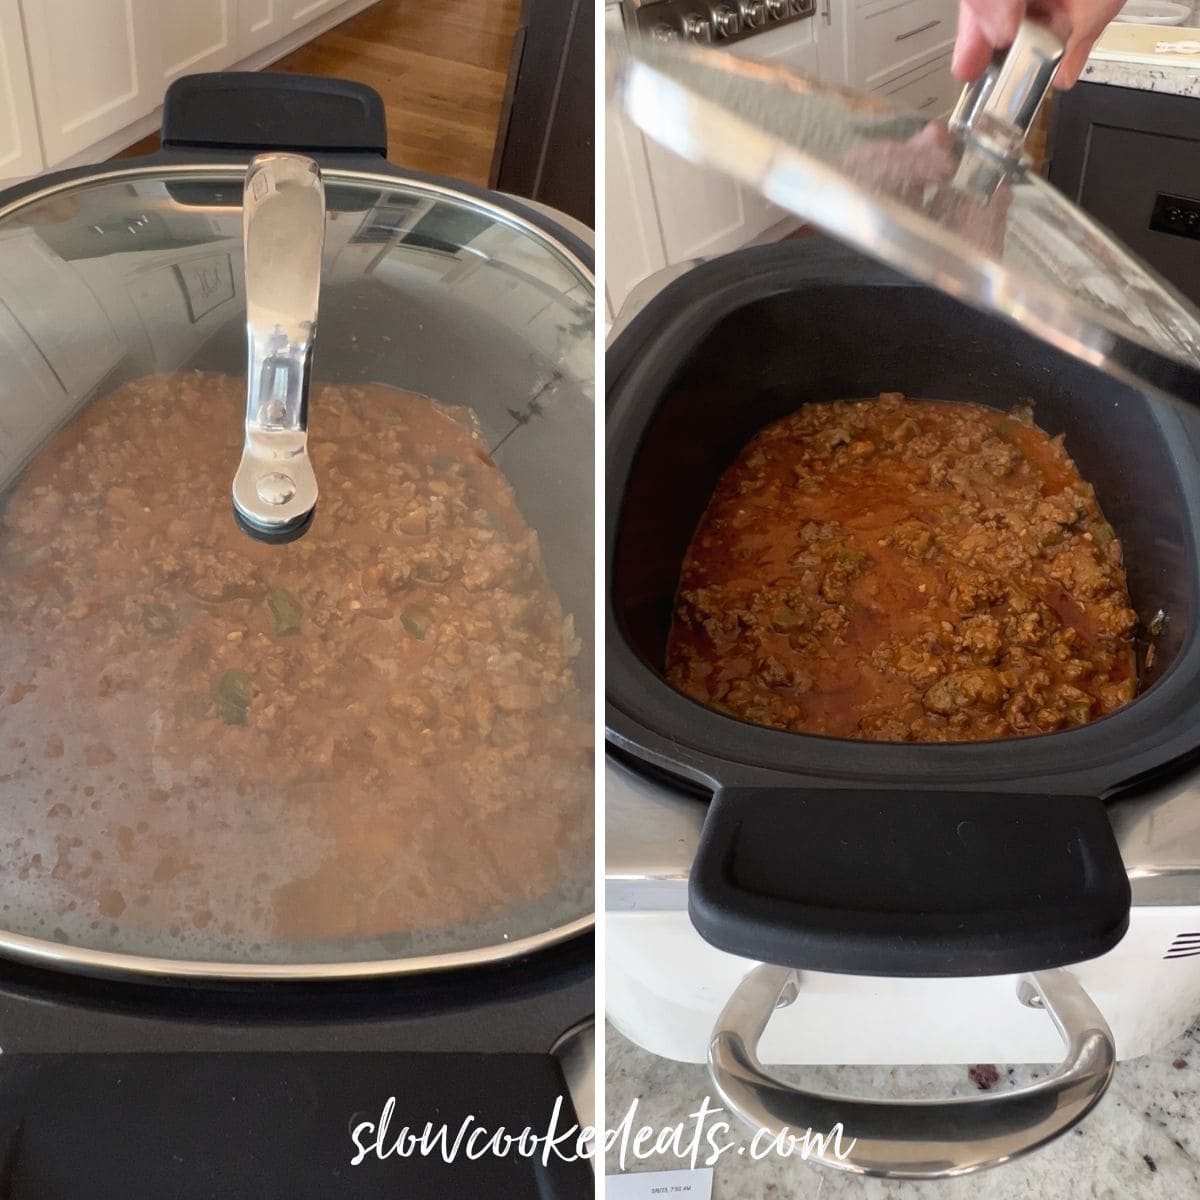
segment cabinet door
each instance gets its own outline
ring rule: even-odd
[[[51,167],[151,112],[161,100],[157,66],[158,50],[152,0],[25,0],[22,7],[36,102],[47,164]]]
[[[667,263],[674,264],[697,258],[718,255],[744,245],[768,224],[766,201],[718,172],[695,166],[662,147],[650,137],[644,143]],[[762,47],[753,45],[760,39],[748,39],[730,48],[732,53],[752,57],[762,57]]]
[[[1200,306],[1200,125],[1194,111],[1200,104],[1197,98],[1082,82],[1056,99],[1049,181],[1113,233],[1137,256]]]
[[[280,34],[285,34],[321,16],[339,6],[344,0],[282,0],[283,8],[283,28]]]
[[[27,67],[22,22],[17,0],[0,0],[0,180],[35,174],[44,167],[39,139],[30,78]]]
[[[946,55],[893,80],[878,89],[878,93],[897,107],[921,113],[932,118],[944,116],[952,110],[962,87],[950,70],[951,56]]]
[[[238,59],[244,58],[262,49],[283,36],[287,28],[284,16],[284,0],[237,0],[238,44]]]
[[[788,216],[782,209],[770,204],[756,193],[713,171],[695,167],[646,138],[647,155],[668,264],[675,264],[692,258],[713,256],[744,246]],[[792,23],[759,37],[748,38],[729,47],[729,54],[772,62],[811,76],[821,75],[816,30],[820,17]],[[836,68],[838,56],[832,56]]]
[[[664,249],[669,263],[724,253],[743,244],[753,235],[746,232],[751,221],[749,211],[759,203],[737,184],[715,172],[694,166],[646,138],[646,157],[660,222]]]
[[[811,21],[816,49],[816,76],[823,82],[839,85],[846,85],[850,79],[850,32],[853,27],[853,15],[846,3],[834,5],[833,0],[818,0],[818,13]]]
[[[734,46],[734,51],[767,62],[774,62],[787,69],[809,77],[840,83],[844,69],[844,56],[835,50],[836,36],[841,32],[838,25],[824,25],[825,18],[819,10],[818,16],[784,26],[767,37],[750,38]],[[748,193],[744,202],[746,211],[745,239],[749,240],[792,216],[786,210],[771,204],[755,193]],[[822,0],[832,22],[833,0]],[[843,21],[844,17],[839,10],[837,21]],[[828,35],[825,41],[821,40],[822,33]]]
[[[221,70],[229,66],[239,57],[237,45],[237,17],[235,0],[188,0],[187,4],[175,4],[165,8],[161,5],[152,6],[158,50],[155,63],[161,92],[177,77],[190,73]]]
[[[926,62],[947,52],[952,48],[957,20],[956,0],[872,0],[852,15],[853,31],[848,43],[849,81],[853,87],[874,91],[898,76],[912,71]]]
[[[605,269],[606,300],[610,319],[615,317],[632,287],[667,264],[648,168],[646,146],[641,134],[622,113],[618,105],[605,104],[606,143],[605,188],[606,227],[609,232],[606,242]],[[620,34],[620,12],[612,7],[605,14],[606,35]]]

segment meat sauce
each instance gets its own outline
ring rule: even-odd
[[[127,931],[141,927],[234,947],[229,953],[271,957],[267,942],[423,933],[502,915],[574,891],[591,876],[592,720],[573,667],[581,645],[545,576],[537,536],[524,522],[510,486],[464,412],[382,386],[313,388],[310,450],[322,491],[311,531],[290,546],[263,545],[236,528],[228,490],[240,455],[244,388],[231,378],[194,374],[140,380],[93,404],[49,442],[8,496],[0,524],[0,891],[5,923],[31,897],[49,914],[51,935],[126,949],[143,945]]]
[[[667,651],[667,678],[677,689],[703,704],[756,725],[833,737],[892,742],[964,741],[1018,737],[1079,726],[1126,705],[1135,696],[1134,626],[1119,541],[1062,444],[1035,426],[1028,406],[1007,414],[984,407],[883,395],[876,399],[809,405],[764,429],[746,446],[719,482],[685,557]]]

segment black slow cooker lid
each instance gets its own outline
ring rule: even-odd
[[[721,171],[840,240],[917,280],[1019,325],[1058,348],[1137,387],[1151,387],[1194,404],[1200,397],[1200,313],[1105,230],[1020,160],[1024,139],[1061,58],[1064,44],[1051,29],[1026,21],[1012,46],[962,97],[948,122],[898,110],[884,102],[791,73],[783,67],[749,61],[705,48],[691,49],[639,38],[631,55],[615,53],[614,95],[646,133],[686,159]]]
[[[589,259],[571,236],[493,193],[396,172],[384,161],[378,97],[354,84],[248,75],[180,81],[171,92],[163,158],[29,183],[0,198],[0,928],[0,949],[41,962],[91,970],[281,978],[425,970],[511,957],[589,928],[593,906],[590,658],[592,601],[593,282]],[[324,249],[307,430],[320,495],[311,525],[300,539],[277,545],[252,538],[235,525],[231,489],[249,422],[242,191],[249,151],[283,148],[317,154],[324,179]],[[315,285],[293,329],[271,317],[293,365],[311,338]],[[443,529],[450,513],[477,551],[472,572],[449,560]],[[289,231],[267,250],[275,269],[296,270],[302,249]],[[395,918],[367,929],[352,914],[387,897]],[[527,677],[548,654],[562,658],[559,687]],[[292,365],[276,361],[259,382],[281,397]],[[529,569],[505,582],[499,547],[508,544]],[[461,705],[432,687],[434,674],[461,684]],[[382,763],[375,747],[398,737],[408,748]],[[496,644],[496,661],[474,661],[476,648]]]

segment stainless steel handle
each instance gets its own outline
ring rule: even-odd
[[[826,26],[831,26],[832,22],[831,11],[831,6],[832,0],[823,0],[821,15]]]
[[[1044,1008],[1067,1043],[1067,1057],[1048,1077],[1025,1089],[994,1096],[949,1100],[886,1101],[801,1091],[769,1074],[757,1058],[757,1045],[775,1008],[792,1000],[801,984],[798,972],[784,967],[758,966],[743,979],[719,1017],[709,1048],[709,1068],[716,1090],[726,1106],[751,1128],[765,1130],[772,1137],[803,1136],[809,1130],[824,1137],[841,1125],[840,1157],[838,1143],[811,1139],[809,1160],[855,1174],[900,1179],[935,1179],[963,1175],[1010,1160],[1052,1140],[1080,1121],[1102,1097],[1112,1078],[1115,1060],[1113,1039],[1107,1023],[1074,977],[1062,970],[1039,972],[1021,979],[1017,998],[1027,1006]]]
[[[965,87],[950,117],[950,125],[987,149],[1007,159],[1019,158],[1027,134],[1041,103],[1050,87],[1065,49],[1062,39],[1049,26],[1023,19],[1012,45],[1007,51],[997,52],[987,70],[976,80]]]
[[[243,453],[232,486],[233,503],[240,518],[253,532],[279,536],[302,526],[311,515],[317,501],[317,482],[307,451],[307,400],[313,343],[316,329],[324,233],[324,190],[318,165],[309,158],[290,154],[267,154],[256,157],[248,167],[244,187],[243,218],[248,346],[247,399]]]
[[[941,24],[941,19],[933,19],[918,27],[907,32],[895,36],[894,41],[898,43],[928,31]]]

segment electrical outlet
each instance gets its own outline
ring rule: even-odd
[[[1200,199],[1187,198],[1160,193],[1156,198],[1150,221],[1151,230],[1200,240]]]

